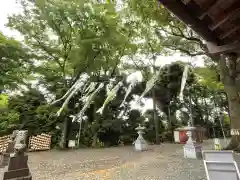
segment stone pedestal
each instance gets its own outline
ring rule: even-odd
[[[26,145],[27,131],[21,130],[23,131],[18,131],[15,140],[12,142],[14,142],[13,153],[10,154],[9,163],[8,162],[8,167],[6,167],[5,171],[3,174],[3,180],[32,180],[32,177],[29,170],[28,163],[28,157],[25,153],[27,145],[26,147]]]
[[[184,147],[184,156],[185,158],[196,159],[202,159],[202,150],[201,145],[195,143],[193,144],[185,144]]]
[[[22,155],[10,157],[8,168],[6,170],[3,175],[3,180],[14,180],[18,179],[25,180],[32,180],[32,176],[31,176],[27,162],[28,162],[28,156],[23,154]]]
[[[191,127],[190,125],[186,128],[188,137],[189,137],[187,142],[186,143],[183,148],[184,148],[184,157],[186,158],[197,159],[201,159],[202,157],[202,150],[201,145],[193,141],[192,137],[192,133],[195,129],[195,127]]]
[[[142,151],[147,150],[147,146],[148,146],[147,142],[145,140],[142,135],[143,135],[144,132],[143,131],[145,128],[139,125],[136,129],[138,134],[138,137],[136,141],[134,142],[135,146],[135,150],[138,151]]]

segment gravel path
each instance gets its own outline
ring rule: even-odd
[[[205,180],[205,173],[203,167],[202,161],[185,159],[183,157],[183,152],[182,145],[176,144],[163,144],[165,145],[154,146],[150,146],[150,150],[143,152],[135,152],[133,147],[123,147],[100,149],[86,149],[63,151],[34,152],[29,154],[29,166],[34,180],[56,180],[60,179],[65,180],[98,180],[102,179],[107,180],[163,180]],[[208,149],[210,148],[209,141],[203,146]],[[3,169],[0,169],[0,173],[3,173]]]
[[[116,174],[113,179],[122,180],[126,179],[137,180],[148,180],[146,179],[153,180],[201,180],[205,179],[205,174],[202,162],[203,161],[184,159],[183,154],[182,146],[176,145],[175,146],[166,144],[165,147],[156,148],[154,152],[148,152],[135,162],[133,168],[124,168],[121,170],[122,174]],[[158,152],[159,149],[163,151]]]

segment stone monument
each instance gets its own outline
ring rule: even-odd
[[[2,153],[2,157],[0,163],[0,167],[4,167],[7,166],[10,158],[10,154],[14,152],[14,149],[15,139],[18,131],[16,130],[15,129],[10,137],[10,141],[9,139],[8,145],[6,151]]]
[[[142,136],[144,132],[143,132],[145,128],[146,127],[144,127],[139,124],[140,125],[136,128],[138,135],[138,137],[134,143],[135,145],[135,150],[138,151],[142,151],[147,150],[147,145],[148,145],[146,141],[144,140],[143,136]]]
[[[188,139],[188,140],[184,146],[184,157],[186,158],[197,159],[201,159],[202,157],[202,150],[201,145],[193,141],[192,137],[193,133],[193,132],[196,128],[191,126],[191,122],[189,120],[188,125],[189,126],[184,129],[188,132],[185,134],[187,134],[189,138]]]
[[[3,180],[15,180],[19,179],[24,180],[32,180],[32,177],[29,170],[28,163],[28,157],[25,153],[26,149],[27,149],[26,140],[28,131],[22,130],[20,131],[18,131],[15,139],[14,150],[14,151],[10,156],[9,162],[8,166],[3,175]]]

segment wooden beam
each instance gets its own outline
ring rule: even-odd
[[[225,0],[216,0],[203,14],[198,18],[202,20],[205,16],[206,16],[212,11],[213,11],[215,7],[220,5],[222,2],[223,1]]]
[[[209,7],[208,10],[203,13],[199,18],[201,20],[207,15],[211,13],[212,11],[216,11],[214,10],[219,8],[217,7],[221,7],[222,10],[224,10],[230,7],[236,0],[216,0],[215,3],[211,4],[213,5]]]
[[[240,27],[239,25],[235,27],[223,34],[219,37],[221,40],[226,38],[232,34],[233,33],[237,31]]]
[[[218,46],[211,42],[209,42],[205,45],[207,45],[208,50],[210,54],[218,54],[225,53],[240,52],[240,42],[238,42],[226,45],[220,46]]]
[[[192,10],[187,8],[181,0],[159,0],[164,6],[182,21],[187,25],[190,27],[203,38],[208,41],[215,42],[213,43],[219,44],[219,41],[215,34],[211,31],[209,29],[207,25],[194,15],[194,9]]]
[[[240,17],[240,8],[239,8],[234,11],[230,13],[221,21],[214,25],[210,26],[210,29],[213,31],[226,22],[230,20],[233,20],[237,18],[238,17]]]

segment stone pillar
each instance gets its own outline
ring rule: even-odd
[[[142,151],[147,150],[147,145],[148,145],[146,141],[144,139],[142,135],[144,134],[143,130],[146,128],[139,125],[136,129],[138,134],[138,137],[134,143],[135,145],[135,150],[138,151]]]
[[[197,129],[196,128],[191,126],[191,122],[189,121],[188,125],[189,126],[184,129],[187,130],[187,133],[186,133],[188,136],[189,137],[188,140],[184,146],[184,157],[186,158],[197,159],[201,159],[202,157],[202,150],[201,145],[193,141],[192,137],[193,135],[193,131]]]

